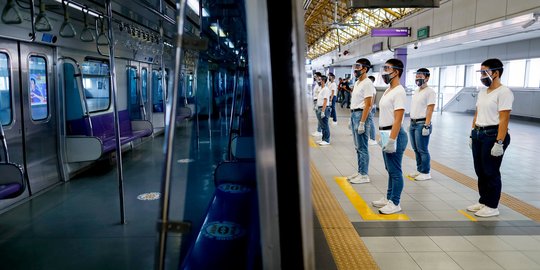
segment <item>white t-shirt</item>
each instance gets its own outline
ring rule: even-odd
[[[321,88],[317,83],[313,89],[313,99],[316,100],[317,100],[317,98],[319,94],[320,90],[321,92]]]
[[[327,106],[330,106],[329,99],[330,95],[330,91],[328,87],[326,85],[319,93],[317,99],[317,105],[318,107],[323,106],[324,100],[325,99],[327,99]]]
[[[423,89],[418,88],[415,93],[412,97],[410,114],[410,118],[413,119],[426,118],[426,109],[428,105],[436,104],[436,93],[431,87],[427,87]]]
[[[332,96],[332,90],[333,92],[334,90],[333,95],[337,95],[337,84],[334,82],[330,82],[328,85],[329,91],[330,89],[330,93]]]
[[[363,81],[358,80],[355,82],[351,97],[351,103],[350,108],[353,109],[364,109],[365,105],[365,98],[372,97],[376,91],[371,80],[370,79],[366,77],[366,78],[362,80]]]
[[[394,122],[394,111],[402,109],[405,109],[406,97],[406,93],[404,87],[401,85],[399,85],[390,91],[388,87],[385,91],[379,102],[379,127],[383,127],[392,126]]]
[[[512,105],[514,98],[512,91],[508,87],[501,85],[500,87],[492,91],[488,95],[487,88],[481,89],[478,95],[477,104],[476,102],[477,112],[476,125],[480,126],[484,126],[499,125],[499,111],[512,110]]]

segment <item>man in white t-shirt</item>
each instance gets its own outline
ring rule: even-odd
[[[357,60],[354,66],[354,75],[357,79],[354,86],[351,96],[351,128],[357,156],[357,172],[347,178],[353,184],[369,183],[370,181],[368,174],[369,166],[369,150],[368,152],[369,126],[365,124],[373,120],[370,113],[373,97],[375,90],[373,83],[368,77],[367,74],[372,67],[370,62],[367,58],[362,58]]]
[[[317,98],[317,115],[322,131],[322,139],[316,143],[322,146],[326,146],[330,144],[330,132],[329,125],[328,121],[330,116],[330,104],[329,106],[330,90],[326,85],[327,81],[327,77],[323,75],[320,80],[321,86],[321,90]]]
[[[412,98],[410,116],[411,121],[409,130],[409,134],[412,148],[415,153],[417,169],[415,173],[411,173],[408,175],[418,181],[428,180],[431,179],[430,170],[430,156],[428,148],[429,141],[432,130],[432,125],[431,120],[436,101],[436,94],[434,90],[426,84],[428,83],[430,77],[430,73],[428,69],[424,68],[417,69],[415,82],[418,88]]]
[[[467,207],[468,211],[474,212],[476,216],[485,217],[490,217],[499,215],[498,206],[501,194],[502,186],[500,169],[504,153],[510,142],[510,135],[508,132],[508,127],[510,115],[514,98],[512,91],[507,87],[501,84],[500,79],[503,73],[503,63],[498,59],[488,59],[481,64],[481,81],[487,88],[481,89],[477,97],[476,112],[472,123],[472,127],[469,144],[472,150],[475,171],[478,178],[478,189],[480,197],[478,203]]]
[[[328,75],[329,80],[328,87],[331,93],[329,101],[331,102],[331,116],[333,121],[332,123],[333,125],[337,125],[337,116],[335,108],[335,106],[337,98],[338,88],[336,83],[335,82],[335,76],[333,73],[329,73],[329,77]]]
[[[313,101],[313,109],[316,113],[317,109],[317,99],[321,89],[320,79],[322,75],[320,72],[316,72],[314,75],[314,85],[312,93]],[[315,137],[320,136],[322,136],[321,130],[322,131],[321,127],[318,123],[317,125],[317,130],[312,133],[311,135]]]

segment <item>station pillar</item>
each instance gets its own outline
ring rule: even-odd
[[[400,79],[400,83],[405,87],[406,87],[406,78],[407,58],[407,48],[396,48],[394,51],[394,58],[401,60],[403,63],[404,67],[402,75]]]

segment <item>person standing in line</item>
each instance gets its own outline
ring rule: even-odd
[[[383,214],[392,214],[401,211],[400,202],[400,198],[403,188],[402,162],[403,154],[408,142],[407,134],[402,126],[404,115],[406,99],[406,93],[404,88],[400,83],[400,78],[403,72],[404,66],[401,60],[397,59],[388,59],[381,70],[382,77],[385,83],[390,87],[386,89],[379,102],[379,129],[381,132],[381,139],[382,151],[385,167],[388,173],[388,187],[386,196],[376,201],[372,201],[372,205],[379,208],[379,212]]]
[[[415,83],[419,87],[416,92],[412,97],[410,117],[411,121],[409,130],[409,134],[412,148],[415,152],[417,171],[408,175],[418,181],[428,180],[432,178],[430,174],[430,156],[428,148],[429,141],[432,130],[432,123],[431,121],[436,101],[436,92],[427,84],[430,77],[430,73],[428,69],[424,68],[417,69]]]
[[[338,83],[338,97],[337,102],[342,103],[343,99],[343,94],[344,96],[342,86],[343,79],[340,76]]]
[[[313,96],[313,109],[316,113],[317,111],[317,100],[319,93],[321,89],[320,84],[320,79],[322,75],[320,72],[316,72],[314,75],[314,79]],[[321,127],[319,123],[321,121],[318,121],[317,130],[312,133],[311,135],[314,137],[322,136],[322,131]]]
[[[341,105],[341,109],[346,103],[346,108],[350,108],[351,90],[349,84],[350,79],[349,78],[345,78],[343,82],[343,88],[342,88],[344,92],[344,99]]]
[[[510,115],[514,98],[512,91],[506,86],[501,84],[500,79],[503,73],[503,63],[498,59],[488,59],[481,64],[480,79],[483,85],[487,87],[479,91],[476,106],[476,112],[472,123],[472,127],[469,144],[472,150],[475,171],[478,177],[478,189],[480,197],[478,203],[467,207],[467,210],[473,212],[476,216],[485,217],[499,216],[498,206],[501,194],[502,184],[500,170],[504,152],[510,143],[510,135],[508,132],[508,127]]]
[[[376,88],[372,99],[372,104],[370,112],[370,120],[368,121],[369,129],[369,136],[368,145],[377,145],[376,138],[376,134],[374,122],[376,110]],[[372,81],[373,84],[375,81],[375,77],[370,75],[370,76],[367,77]]]
[[[372,81],[368,78],[367,74],[372,67],[370,62],[367,58],[362,58],[357,60],[353,67],[356,80],[351,96],[351,128],[355,147],[357,155],[357,162],[358,164],[356,173],[348,177],[349,181],[354,184],[369,183],[370,181],[368,174],[369,166],[368,135],[369,131],[369,124],[367,123],[372,122],[370,111],[373,97],[375,90]]]
[[[327,77],[323,75],[320,80],[321,91],[319,93],[317,100],[317,116],[319,120],[320,125],[322,129],[322,140],[317,142],[319,145],[324,146],[330,145],[330,132],[329,125],[328,121],[330,116],[330,104],[329,106],[330,90],[326,85],[327,81]]]
[[[328,87],[330,91],[331,95],[330,94],[331,110],[330,116],[331,116],[333,120],[332,124],[336,125],[338,124],[337,120],[337,116],[335,108],[335,106],[337,98],[337,89],[338,91],[337,84],[333,81],[335,81],[335,76],[333,73],[329,73],[328,77],[330,82],[329,81]]]

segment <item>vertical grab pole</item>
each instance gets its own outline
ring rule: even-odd
[[[109,56],[111,80],[111,84],[113,100],[115,135],[116,157],[117,171],[119,190],[120,208],[121,224],[126,224],[125,215],[124,193],[123,178],[122,155],[120,139],[120,130],[117,97],[117,91],[115,63],[114,32],[112,25],[112,15],[113,17],[111,0],[107,0],[106,3],[108,25],[109,47]]]
[[[176,0],[176,22],[177,32],[175,54],[175,63],[173,88],[170,95],[171,101],[171,108],[169,112],[169,117],[165,117],[169,120],[165,122],[165,165],[163,169],[162,194],[160,218],[158,229],[159,230],[158,255],[156,258],[156,268],[161,270],[165,268],[165,259],[168,217],[169,217],[170,188],[172,169],[172,163],[176,117],[177,105],[177,100],[179,84],[179,75],[181,70],[182,56],[182,45],[184,24],[185,6],[186,0]]]

